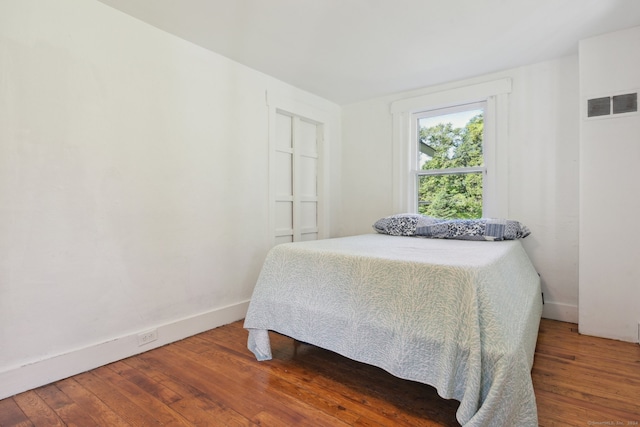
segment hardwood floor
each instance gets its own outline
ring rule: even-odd
[[[455,426],[456,401],[441,399],[430,386],[395,378],[379,369],[349,360],[336,354],[271,333],[274,361],[257,362],[245,346],[246,334],[240,321],[178,342],[0,401],[0,426],[192,426],[249,426]],[[640,345],[577,335],[576,325],[542,319],[532,376],[537,399],[540,426],[640,425]]]

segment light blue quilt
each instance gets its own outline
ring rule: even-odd
[[[260,361],[271,359],[268,329],[332,351],[355,360],[380,367],[398,377],[433,385],[442,397],[461,401],[456,417],[463,426],[537,426],[537,410],[530,372],[532,365],[542,307],[539,278],[519,240],[495,242],[477,241],[438,240],[377,234],[358,236],[278,245],[269,252],[253,294],[244,325],[249,331],[248,347]]]

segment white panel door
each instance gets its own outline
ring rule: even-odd
[[[296,122],[297,126],[296,151],[296,186],[297,194],[296,201],[298,202],[299,214],[299,237],[300,240],[316,240],[318,237],[318,186],[317,181],[318,159],[318,125],[301,119]]]
[[[281,113],[277,113],[275,123],[275,141],[271,156],[273,169],[271,176],[273,181],[272,185],[274,196],[274,208],[275,226],[274,235],[276,244],[292,242],[294,233],[293,226],[294,207],[293,188],[293,117]]]
[[[319,223],[318,219],[319,209],[318,173],[319,169],[319,148],[322,138],[322,124],[288,112],[276,110],[276,118],[272,122],[275,126],[271,151],[272,161],[271,186],[273,194],[272,198],[273,204],[274,244],[296,241],[315,240],[319,237]]]

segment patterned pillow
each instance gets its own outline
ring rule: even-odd
[[[531,232],[525,225],[513,220],[487,218],[485,219],[459,220],[447,220],[417,228],[415,232],[416,236],[436,238],[472,240],[486,240],[493,241],[510,240],[527,237]]]
[[[427,216],[418,214],[405,213],[403,214],[398,214],[379,219],[373,224],[373,228],[379,233],[397,236],[413,236],[415,233],[417,228],[426,226],[433,223],[437,220]]]
[[[530,230],[523,224],[514,220],[492,218],[474,219],[457,219],[451,220],[439,219],[417,214],[398,214],[378,220],[372,227],[379,233],[400,236],[410,236],[432,238],[497,241],[524,238],[530,234]]]

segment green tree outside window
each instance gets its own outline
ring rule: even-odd
[[[482,172],[448,174],[444,172],[437,175],[423,175],[419,177],[418,201],[419,200],[418,212],[430,216],[449,219],[466,219],[482,217],[482,209],[483,179]],[[420,143],[429,146],[430,158],[422,164],[421,170],[443,170],[453,168],[462,168],[484,165],[482,148],[484,123],[482,113],[471,118],[464,127],[453,128],[452,123],[440,123],[434,126],[421,128],[419,135]]]

